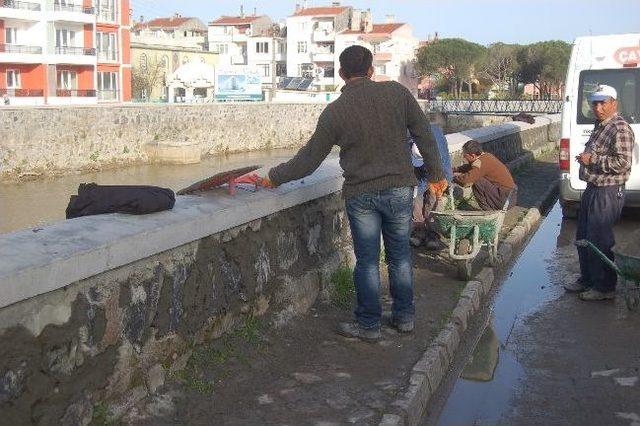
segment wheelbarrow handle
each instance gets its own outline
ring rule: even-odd
[[[618,275],[622,275],[620,270],[616,264],[612,261],[600,250],[592,243],[586,239],[576,240],[575,245],[579,247],[587,247],[594,251],[602,261],[615,271]]]

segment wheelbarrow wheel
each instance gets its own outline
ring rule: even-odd
[[[462,260],[457,262],[457,269],[458,277],[464,280],[468,280],[471,278],[472,272],[472,264],[470,260]]]

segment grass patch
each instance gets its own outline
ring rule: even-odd
[[[347,309],[351,307],[355,299],[355,288],[353,278],[353,269],[347,265],[343,265],[331,275],[331,282],[333,285],[332,302],[339,307]]]
[[[115,423],[111,418],[112,414],[108,406],[105,402],[99,402],[93,406],[92,424],[106,426],[114,425]]]

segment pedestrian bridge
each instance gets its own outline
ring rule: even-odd
[[[426,111],[431,112],[453,113],[460,114],[502,114],[535,113],[556,114],[561,112],[563,103],[562,100],[519,100],[511,99],[501,100],[453,99],[451,100],[430,100],[425,102],[426,106]]]

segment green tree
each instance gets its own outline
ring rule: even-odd
[[[524,84],[534,84],[540,91],[543,97],[547,98],[551,97],[552,93],[559,90],[562,86],[565,78],[571,51],[571,45],[563,41],[555,40],[535,43],[521,48],[517,53],[518,67],[517,73],[520,82]]]
[[[430,76],[438,80],[443,80],[447,82],[451,93],[457,97],[461,96],[463,85],[466,83],[468,87],[469,97],[473,96],[472,84],[476,79],[476,72],[477,66],[483,55],[486,48],[478,44],[461,39],[455,38],[449,39],[442,39],[429,44],[419,49],[417,56],[417,66],[420,73],[424,76]]]

